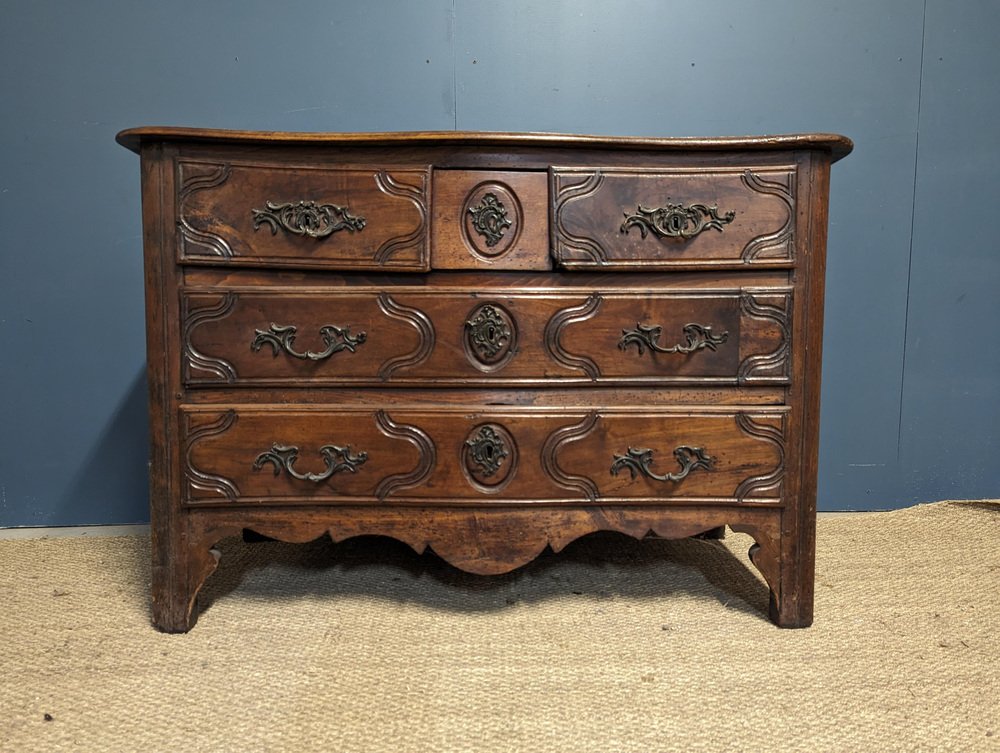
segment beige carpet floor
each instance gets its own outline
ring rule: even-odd
[[[725,541],[636,541],[614,534],[596,534],[505,577],[485,578],[458,573],[430,554],[420,556],[390,539],[366,538],[333,545],[327,540],[301,546],[223,541],[223,561],[203,592],[207,603],[196,629],[186,635],[163,635],[150,628],[148,613],[148,539],[141,536],[0,541],[0,751],[17,753],[36,751],[347,751],[523,751],[580,753],[626,751],[986,751],[1000,748],[1000,502],[929,504],[895,512],[821,516],[818,535],[816,623],[810,630],[780,631],[765,620],[766,590],[746,559],[750,538],[730,533]]]

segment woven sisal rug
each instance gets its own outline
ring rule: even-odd
[[[301,546],[223,541],[221,567],[204,588],[201,620],[189,635],[160,635],[148,625],[148,538],[138,537],[0,541],[0,752],[42,751],[325,751],[472,751],[593,752],[636,751],[1000,751],[1000,502],[929,504],[896,512],[821,516],[818,535],[816,624],[810,630],[780,631],[766,620],[766,589],[746,558],[750,538],[730,533],[725,541],[636,541],[614,534],[596,534],[507,576],[488,578],[460,574],[429,553],[422,556],[391,540],[369,538],[333,545],[327,539]]]

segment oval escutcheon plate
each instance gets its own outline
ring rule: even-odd
[[[501,425],[494,423],[487,423],[476,426],[469,434],[462,447],[462,470],[471,485],[482,493],[492,494],[503,490],[510,482],[516,473],[518,458],[517,446],[511,434]]]
[[[463,220],[462,227],[464,241],[473,254],[485,260],[495,260],[507,254],[516,244],[523,225],[523,213],[521,205],[512,189],[499,182],[484,182],[476,186],[467,196],[462,209]]]
[[[503,307],[494,303],[485,303],[471,310],[466,318],[463,344],[467,359],[478,369],[485,372],[495,371],[506,365],[516,353],[517,327],[512,315]]]

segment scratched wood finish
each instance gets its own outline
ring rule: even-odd
[[[196,594],[217,563],[216,541],[248,530],[290,542],[373,534],[391,535],[421,551],[429,547],[457,567],[485,575],[506,572],[594,530],[615,530],[635,537],[713,534],[726,524],[755,538],[751,558],[771,590],[770,617],[781,627],[804,627],[812,623],[817,426],[829,166],[852,148],[845,137],[821,134],[720,139],[638,139],[537,134],[299,134],[144,128],[119,133],[118,142],[141,153],[150,400],[153,624],[163,631],[186,632],[197,618]],[[478,231],[470,222],[477,206],[486,219]]]

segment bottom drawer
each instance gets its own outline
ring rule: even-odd
[[[345,504],[494,505],[544,504],[731,503],[775,505],[781,503],[787,408],[754,406],[678,410],[455,407],[380,410],[336,406],[206,406],[181,410],[185,446],[183,503],[190,506],[217,505]]]

